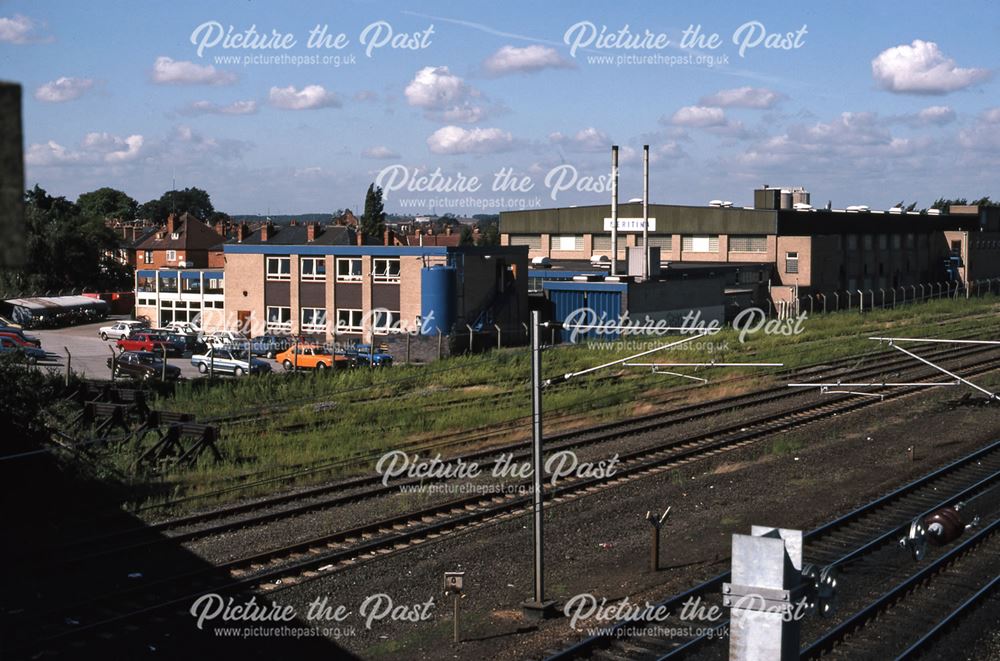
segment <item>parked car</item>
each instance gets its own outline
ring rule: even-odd
[[[181,355],[186,351],[198,352],[197,349],[204,347],[196,335],[188,335],[165,328],[163,329],[153,329],[149,332],[160,337],[174,346],[177,355]]]
[[[357,366],[368,366],[369,362],[376,367],[382,367],[391,365],[393,361],[392,355],[386,351],[377,347],[372,351],[371,345],[367,344],[354,344],[343,351],[344,355],[353,360]]]
[[[247,338],[240,333],[233,331],[224,330],[222,331],[216,331],[207,335],[203,335],[202,339],[208,347],[224,347],[236,344],[241,344],[246,342]]]
[[[301,344],[292,347],[278,354],[274,359],[287,370],[297,369],[314,369],[323,370],[329,368],[349,367],[350,359],[342,355],[336,355],[326,348],[319,345],[309,345]]]
[[[0,325],[0,333],[16,335],[29,344],[31,344],[38,348],[41,348],[41,341],[36,337],[24,333],[23,329],[12,326]]]
[[[0,331],[0,337],[9,339],[19,346],[31,347],[34,348],[41,348],[33,343],[25,339],[20,335],[13,333],[2,331]]]
[[[167,323],[165,326],[165,330],[188,336],[198,336],[202,334],[201,328],[197,325],[191,322],[173,321]]]
[[[296,341],[295,337],[287,335],[262,335],[250,339],[247,344],[251,353],[257,356],[264,356],[272,359],[280,353],[293,346]]]
[[[38,348],[26,343],[20,343],[9,337],[4,336],[0,338],[0,353],[7,354],[12,354],[23,356],[24,360],[29,364],[33,364],[46,358],[46,353]]]
[[[154,353],[146,351],[127,351],[115,358],[108,358],[107,363],[109,370],[114,364],[114,375],[144,380],[161,379],[164,372],[164,361]],[[180,376],[180,368],[166,363],[166,380],[177,380]]]
[[[202,374],[206,374],[213,370],[218,373],[227,373],[238,377],[250,374],[270,373],[271,369],[270,364],[252,356],[244,349],[236,349],[212,347],[207,352],[191,356],[191,362]]]
[[[183,347],[170,341],[164,336],[154,334],[147,332],[134,332],[127,337],[119,339],[116,344],[120,351],[141,351],[154,352],[161,355],[165,347],[168,356],[179,356],[183,354]]]
[[[119,339],[127,337],[133,332],[148,329],[148,323],[143,321],[133,321],[126,320],[116,322],[112,325],[99,328],[99,335],[102,340]]]

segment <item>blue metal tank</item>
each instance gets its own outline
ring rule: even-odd
[[[453,266],[436,265],[421,269],[421,304],[422,334],[433,335],[439,331],[443,334],[450,334],[456,318],[457,288],[456,270]]]

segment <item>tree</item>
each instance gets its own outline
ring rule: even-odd
[[[359,230],[363,235],[376,238],[380,238],[383,236],[385,224],[385,215],[383,197],[383,189],[372,183],[369,187],[366,196],[364,213],[361,218],[359,224]]]
[[[108,290],[129,286],[132,270],[113,259],[118,247],[118,238],[101,217],[84,215],[79,206],[61,197],[52,197],[37,185],[25,193],[25,239],[26,259],[21,269],[7,275],[4,287],[9,291],[27,292],[72,289]]]
[[[498,246],[500,242],[498,227],[497,223],[488,223],[481,231],[479,245],[487,247],[492,246]]]
[[[468,225],[463,225],[461,229],[460,238],[460,245],[474,245],[474,240],[472,228]]]
[[[952,206],[971,205],[986,207],[1000,206],[1000,202],[991,200],[989,196],[984,197],[970,201],[965,198],[959,198],[951,199],[940,197],[931,206],[931,208],[945,210]]]
[[[108,187],[103,187],[94,191],[82,194],[78,198],[76,203],[83,215],[105,219],[133,220],[136,216],[138,209],[137,201],[121,191]]]
[[[139,208],[139,215],[161,224],[165,222],[171,213],[179,216],[186,212],[204,222],[208,220],[215,211],[210,199],[210,195],[204,190],[192,187],[181,190],[166,191],[159,199],[148,201]]]

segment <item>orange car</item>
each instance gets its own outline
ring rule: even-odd
[[[291,347],[277,355],[274,360],[283,365],[286,370],[301,369],[312,369],[323,370],[329,368],[347,368],[350,362],[347,357],[333,354],[322,346],[306,345],[299,345]]]

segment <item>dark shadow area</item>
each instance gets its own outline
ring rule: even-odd
[[[93,550],[115,546],[115,538],[99,539],[118,531],[148,528],[141,520],[118,509],[123,494],[113,479],[99,478],[80,456],[66,449],[53,450],[41,403],[55,400],[60,394],[60,382],[34,371],[1,364],[0,369],[0,420],[4,430],[0,448],[0,475],[6,542],[3,546],[2,649],[3,659],[63,658],[68,659],[204,659],[345,659],[358,658],[322,635],[300,612],[283,621],[223,621],[221,617],[206,621],[202,630],[190,610],[197,594],[216,593],[238,605],[256,596],[256,603],[270,605],[272,598],[248,589],[230,592],[218,588],[234,580],[195,554],[148,531],[139,533],[143,539],[159,537],[158,543],[141,553],[96,555]]]

